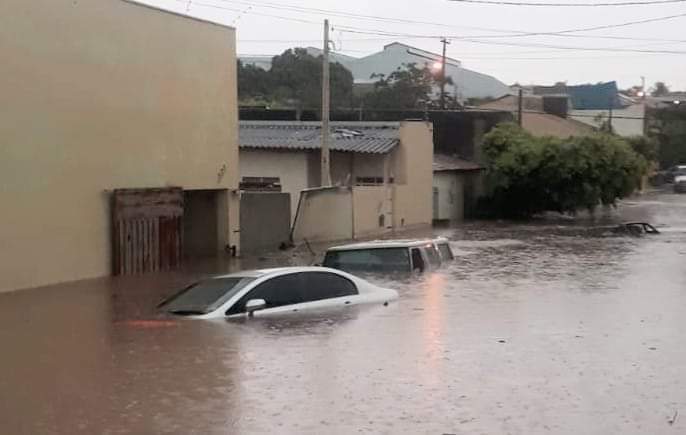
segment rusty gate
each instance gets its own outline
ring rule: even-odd
[[[112,221],[113,275],[126,275],[174,269],[180,266],[182,257],[184,195],[182,188],[118,189],[112,193]]]

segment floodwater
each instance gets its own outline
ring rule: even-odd
[[[130,278],[92,280],[0,295],[0,434],[62,433],[67,434],[173,433],[184,434],[350,434],[354,433],[433,434],[686,434],[686,195],[647,194],[593,218],[539,220],[525,224],[500,222],[474,223],[435,231],[450,237],[458,260],[442,270],[419,277],[372,277],[373,281],[399,290],[401,299],[387,307],[354,307],[344,310],[239,321],[172,320],[155,317],[154,303],[196,277],[215,271],[260,265],[308,264],[318,260],[307,253],[283,253],[228,266],[217,259],[179,273]],[[600,227],[635,218],[658,225],[663,234],[639,238],[608,236]]]

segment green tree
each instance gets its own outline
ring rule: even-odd
[[[263,100],[268,99],[272,92],[272,87],[269,72],[261,68],[251,64],[245,65],[238,59],[237,68],[238,96],[240,100],[254,99]]]
[[[645,159],[650,162],[658,161],[659,155],[659,144],[656,138],[645,136],[633,136],[626,139],[629,144],[634,151]]]
[[[626,141],[614,135],[601,134],[563,139],[551,137],[535,137],[514,124],[501,124],[485,136],[483,152],[487,160],[486,180],[489,193],[486,202],[490,213],[508,217],[529,217],[537,213],[548,211],[574,213],[581,209],[593,210],[598,205],[614,205],[618,199],[628,196],[640,185],[640,177],[648,170],[645,159],[633,151]]]
[[[439,80],[436,76],[428,67],[418,68],[413,62],[401,66],[387,76],[380,74],[372,74],[371,79],[379,79],[375,82],[373,91],[364,96],[363,101],[365,108],[384,109],[396,109],[403,110],[414,109],[437,108],[437,96],[433,91],[440,85]],[[457,107],[457,101],[453,96],[446,94],[446,107]],[[452,82],[449,77],[445,83],[452,86]]]
[[[658,160],[662,168],[668,168],[674,165],[686,163],[686,109],[681,106],[658,109],[647,112],[648,122],[648,136],[656,140],[659,146]]]
[[[670,91],[668,87],[664,82],[659,81],[654,84],[654,85],[652,89],[651,94],[653,97],[659,97],[668,95]]]
[[[312,56],[303,48],[288,49],[282,54],[273,58],[271,71],[269,71],[273,86],[272,95],[274,99],[301,108],[321,108],[322,82],[322,58]],[[338,63],[330,63],[331,103],[332,107],[350,107],[352,103],[352,95],[353,77],[351,72]]]

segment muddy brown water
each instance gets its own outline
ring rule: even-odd
[[[153,307],[158,300],[201,275],[246,267],[309,263],[317,261],[306,252],[280,254],[228,264],[221,260],[202,262],[179,273],[130,278],[92,280],[0,295],[0,434],[64,433],[295,434],[403,433],[518,434],[554,433],[573,434],[686,434],[686,195],[652,194],[623,203],[618,211],[603,211],[593,218],[547,219],[527,223],[477,222],[434,231],[450,238],[458,259],[439,271],[419,277],[370,277],[372,281],[397,289],[402,297],[388,307],[363,307],[246,321],[206,321],[172,320],[156,317]],[[637,218],[661,226],[662,235],[637,238],[608,236],[602,226]]]

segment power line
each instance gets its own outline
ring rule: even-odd
[[[567,29],[551,32],[517,32],[516,34],[502,35],[490,35],[460,36],[454,35],[449,37],[452,39],[473,38],[493,38],[535,36],[556,36],[582,32],[586,32],[624,27],[649,23],[664,21],[679,18],[686,17],[686,13],[672,15],[652,18],[626,22],[597,26],[577,28]],[[398,36],[402,34],[359,28],[351,26],[337,26],[337,28],[349,29],[353,30],[366,31],[370,34],[389,36]],[[440,38],[440,35],[406,35],[415,38]],[[669,42],[685,42],[682,40],[669,40]]]
[[[444,37],[471,43],[487,45],[500,45],[509,46],[549,48],[557,50],[599,51],[631,52],[642,53],[667,54],[686,54],[686,51],[672,50],[650,50],[620,47],[584,47],[562,46],[547,44],[525,43],[490,41],[479,40],[478,37],[470,37],[455,35],[423,35],[387,32],[371,30],[362,30],[354,27],[344,26],[339,26],[335,29],[345,33],[362,34],[385,36],[392,36],[400,38],[437,39]]]
[[[602,7],[625,6],[637,6],[661,4],[684,3],[686,0],[660,0],[638,1],[630,1],[607,3],[549,3],[527,2],[521,2],[494,0],[447,0],[453,2],[494,5],[511,6],[542,7]]]
[[[309,20],[297,18],[261,13],[260,12],[248,11],[240,9],[230,8],[218,5],[200,2],[193,0],[192,5],[215,9],[224,10],[241,14],[245,14],[261,16],[284,20],[303,23],[307,24],[311,24],[319,26],[321,23]],[[171,0],[179,3],[188,4],[187,0]]]
[[[503,29],[483,27],[468,26],[426,21],[413,20],[409,19],[359,14],[336,10],[316,8],[266,2],[242,0],[214,0],[219,2],[230,3],[297,12],[301,12],[320,15],[336,16],[353,19],[379,21],[393,23],[426,25],[457,29],[458,28],[479,30],[491,32],[502,33],[517,37],[530,36],[545,36],[613,28],[666,20],[686,16],[686,14],[680,14],[610,25],[563,30],[558,32],[524,32],[520,30]],[[666,2],[685,2],[686,0],[658,0]],[[666,42],[686,42],[685,40],[663,40]],[[589,35],[589,37],[606,38],[603,36],[593,36]],[[610,39],[618,39],[622,37],[607,37]],[[501,36],[491,35],[487,37],[507,37]],[[645,39],[660,41],[659,39]]]

